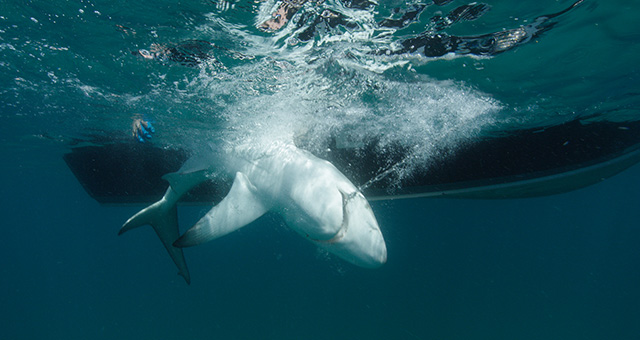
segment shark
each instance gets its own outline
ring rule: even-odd
[[[287,225],[304,238],[331,253],[357,266],[368,268],[378,268],[387,261],[387,249],[380,227],[368,201],[356,186],[332,164],[288,143],[275,143],[268,146],[234,147],[227,150],[192,157],[176,172],[162,176],[170,184],[163,197],[128,219],[120,229],[119,234],[144,225],[151,225],[177,267],[181,276],[190,284],[190,276],[182,248],[199,245],[221,237],[241,228],[270,211],[279,214]],[[177,215],[177,203],[185,193],[213,176],[226,176],[233,181],[228,194],[187,231],[180,236]]]

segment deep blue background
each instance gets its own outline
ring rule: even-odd
[[[317,250],[270,214],[226,237],[185,251],[193,282],[187,286],[149,226],[116,236],[121,225],[143,206],[111,207],[97,205],[85,192],[61,159],[74,138],[116,133],[129,135],[133,116],[147,114],[158,121],[154,144],[169,140],[167,135],[192,137],[196,128],[211,129],[208,119],[219,101],[206,96],[209,89],[198,69],[142,61],[130,52],[157,43],[173,43],[188,39],[209,39],[234,51],[265,50],[265,55],[249,60],[223,60],[227,67],[266,60],[287,59],[264,46],[221,31],[223,24],[239,25],[248,38],[260,34],[268,44],[272,36],[254,28],[261,1],[240,1],[235,10],[216,10],[217,1],[103,1],[1,0],[0,5],[0,273],[0,340],[7,339],[424,339],[582,339],[640,339],[640,210],[640,165],[587,189],[543,198],[487,201],[424,199],[371,202],[389,248],[388,264],[377,270],[362,270]],[[463,84],[505,104],[496,130],[540,126],[584,118],[624,121],[638,119],[640,73],[637,61],[640,37],[638,1],[588,1],[558,19],[559,25],[532,42],[490,59],[411,60],[415,67],[392,69],[388,77],[405,72]],[[565,9],[574,1],[506,1],[489,1],[493,9],[477,21],[460,23],[449,34],[465,35],[484,34],[531,23],[537,16]],[[432,5],[418,23],[399,33],[397,38],[418,35],[436,12],[446,13],[467,2],[460,0],[442,8]],[[183,230],[193,224],[210,207],[182,205],[179,212]],[[381,16],[390,15],[397,2],[381,2]],[[343,74],[338,71],[332,84],[342,82]],[[286,43],[279,39],[272,47],[280,48]]]
[[[141,207],[102,207],[88,197],[60,158],[59,152],[40,147],[41,154],[3,150],[1,172],[3,241],[1,271],[2,339],[62,338],[67,339],[259,339],[330,339],[377,338],[412,339],[635,339],[640,333],[640,291],[638,210],[640,167],[635,167],[602,183],[575,192],[543,198],[491,201],[420,199],[374,202],[373,207],[388,243],[389,262],[379,270],[363,270],[321,253],[283,225],[276,216],[267,216],[229,236],[186,251],[193,281],[190,287],[185,284],[150,228],[143,228],[117,237],[119,226]],[[208,207],[181,206],[181,225],[191,225]]]

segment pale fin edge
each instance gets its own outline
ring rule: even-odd
[[[179,237],[179,230],[177,220],[177,208],[175,204],[172,204],[163,198],[159,201],[142,210],[127,220],[117,234],[120,235],[127,231],[146,225],[151,225],[175,264],[179,271],[178,275],[182,276],[189,285],[191,281],[189,273],[182,248],[173,247],[172,243]],[[168,194],[171,189],[168,189]]]
[[[182,248],[198,245],[220,237],[230,233],[252,222],[267,212],[272,207],[265,203],[263,198],[258,195],[256,188],[248,179],[244,173],[237,172],[233,184],[228,194],[219,204],[215,206],[191,228],[173,243],[174,246]]]

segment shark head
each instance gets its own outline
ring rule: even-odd
[[[379,267],[385,263],[387,259],[387,252],[385,242],[376,219],[370,206],[367,200],[358,190],[348,194],[340,190],[342,198],[342,224],[335,236],[328,240],[315,240],[321,247],[349,262],[358,266],[368,268],[375,268]]]

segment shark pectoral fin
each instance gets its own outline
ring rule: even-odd
[[[175,264],[179,270],[178,274],[182,276],[189,285],[190,283],[190,277],[185,258],[182,249],[174,247],[172,244],[179,236],[179,232],[177,214],[177,208],[174,200],[167,200],[166,197],[173,197],[174,195],[169,187],[164,198],[142,210],[130,218],[121,228],[118,234],[120,235],[129,230],[145,225],[151,225],[163,244]]]
[[[243,173],[237,172],[232,186],[228,194],[219,204],[214,207],[191,228],[174,243],[174,246],[179,247],[195,246],[225,235],[242,227],[254,221],[268,211],[271,207],[265,204],[262,198],[257,195],[256,189],[253,185]]]

